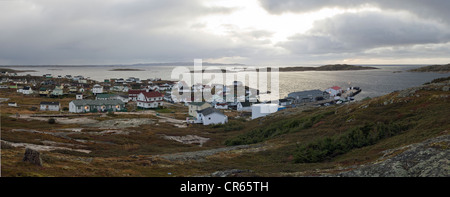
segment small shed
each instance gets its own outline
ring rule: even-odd
[[[261,117],[266,116],[272,113],[274,113],[278,111],[279,105],[277,104],[255,104],[253,105],[252,106],[252,119],[255,119]]]
[[[59,111],[60,109],[60,103],[58,102],[41,102],[40,105],[40,110],[43,111]]]
[[[199,111],[197,111],[197,119],[199,122],[200,120],[203,125],[218,124],[224,124],[228,122],[228,117],[218,110],[214,108],[210,107],[207,108]]]

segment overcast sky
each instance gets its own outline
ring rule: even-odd
[[[361,64],[439,64],[450,63],[450,1],[446,0],[265,0],[72,0],[0,0],[0,64],[18,65],[51,64],[123,64],[192,61],[198,57],[207,62],[257,64],[314,64],[337,63]]]

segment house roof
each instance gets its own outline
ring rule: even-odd
[[[297,92],[293,92],[288,94],[288,97],[292,97],[295,98],[299,97],[300,98],[309,97],[310,95],[312,96],[316,96],[323,95],[324,92],[320,90],[316,89],[317,90],[309,90]]]
[[[193,102],[189,103],[189,105],[201,106],[205,104],[207,102]]]
[[[342,89],[342,88],[338,86],[334,86],[332,87],[331,88],[331,89],[338,90]]]
[[[40,105],[60,105],[60,103],[58,102],[40,102]]]
[[[202,114],[205,116],[215,113],[217,113],[221,115],[225,116],[222,112],[214,108],[210,107],[207,108],[202,110],[198,110],[197,113]]]
[[[241,103],[242,107],[249,107],[253,104],[251,102],[247,101],[245,102],[238,102]]]
[[[146,92],[146,90],[137,90],[129,89],[128,92],[128,94],[139,94],[143,92]]]
[[[159,92],[153,91],[149,91],[151,92],[142,92],[142,93],[146,98],[159,97],[163,97],[163,95]]]
[[[76,106],[93,105],[123,105],[124,103],[123,101],[119,100],[74,100],[70,102],[74,103]]]
[[[118,95],[113,96],[116,97],[120,97],[125,98],[129,98],[129,96],[127,95],[122,95],[118,94]]]
[[[117,95],[113,94],[97,94],[96,97],[99,98],[109,98]]]

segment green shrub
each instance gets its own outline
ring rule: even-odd
[[[259,143],[271,138],[285,134],[289,133],[298,132],[304,129],[311,128],[314,124],[318,122],[325,117],[334,113],[335,112],[325,112],[327,113],[322,113],[315,115],[298,119],[291,119],[283,120],[267,126],[263,128],[258,128],[254,129],[247,133],[245,133],[234,138],[226,140],[225,144],[229,146],[238,145]]]
[[[209,127],[216,129],[221,129],[223,131],[235,131],[240,130],[244,128],[244,125],[239,121],[230,121],[225,124],[214,124]]]
[[[48,121],[49,124],[55,124],[56,122],[57,121],[53,118],[50,118]]]
[[[409,125],[401,125],[393,123],[388,124],[380,123],[378,124],[368,124],[350,129],[341,135],[319,139],[306,145],[298,146],[294,154],[294,162],[299,163],[312,163],[319,162],[331,159],[337,156],[348,152],[353,149],[372,145],[381,140],[398,134],[401,132],[409,129]]]

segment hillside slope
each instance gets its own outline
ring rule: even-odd
[[[244,118],[231,118],[227,124],[210,126],[190,125],[188,129],[177,127],[148,114],[116,114],[93,118],[98,124],[87,127],[80,123],[64,124],[60,123],[52,124],[40,120],[16,118],[10,111],[15,109],[3,108],[1,116],[1,154],[2,176],[125,176],[148,177],[185,176],[359,176],[448,176],[448,166],[450,117],[450,77],[436,80],[418,87],[411,88],[375,98],[347,104],[324,107],[302,107],[283,110],[268,116],[249,121]],[[23,161],[25,149],[20,144],[34,147],[61,148],[56,150],[40,150],[43,166],[37,166]],[[125,119],[134,120],[138,119],[153,120],[146,124],[131,126],[112,132],[110,128],[105,130],[101,123],[120,122]],[[192,136],[202,139],[208,139],[207,142],[187,144],[167,139],[168,136],[174,138]]]
[[[229,145],[238,145],[259,143],[270,144],[277,147],[273,149],[258,153],[252,157],[257,158],[262,165],[268,165],[263,170],[268,170],[269,166],[273,167],[284,165],[284,172],[278,175],[300,176],[321,175],[327,175],[349,170],[349,166],[357,166],[374,162],[384,155],[384,151],[422,142],[439,136],[446,135],[450,127],[449,117],[450,113],[450,78],[446,78],[424,85],[396,92],[380,97],[351,104],[324,108],[314,108],[300,112],[295,109],[277,113],[259,120],[260,126],[250,129],[241,134],[229,139],[225,143]],[[429,154],[443,154],[448,155],[448,141],[442,141],[441,148]],[[436,174],[426,174],[423,176],[448,176],[448,169],[442,169]],[[379,174],[366,172],[357,174],[354,176],[387,176],[387,174]],[[397,174],[393,176],[416,176],[407,170],[403,173]],[[416,155],[410,155],[406,157],[400,157],[399,161],[403,158],[412,159]],[[446,162],[447,157],[439,157],[439,162]],[[446,167],[449,165],[439,165],[436,167]],[[416,160],[422,161],[419,154]]]

